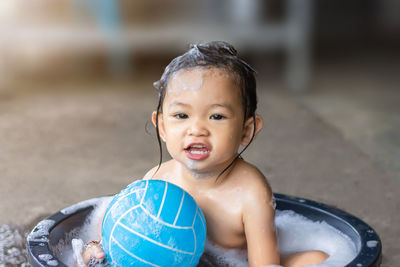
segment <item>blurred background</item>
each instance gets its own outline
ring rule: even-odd
[[[394,266],[400,261],[398,240],[399,228],[394,222],[399,222],[400,144],[400,2],[395,0],[319,0],[229,0],[211,1],[155,0],[149,1],[117,0],[0,0],[0,200],[0,264],[17,265],[5,249],[18,241],[12,229],[21,229],[22,235],[40,219],[76,202],[93,197],[113,194],[157,164],[159,154],[150,116],[156,104],[157,96],[152,86],[171,59],[185,52],[191,43],[219,40],[229,41],[258,72],[259,113],[264,117],[265,127],[253,146],[246,153],[245,158],[265,173],[275,191],[321,201],[353,213],[375,227],[383,239],[384,259],[382,266]]]

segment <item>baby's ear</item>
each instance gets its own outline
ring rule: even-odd
[[[242,146],[246,146],[250,143],[253,132],[254,130],[254,139],[261,130],[263,126],[263,120],[261,116],[256,114],[255,117],[255,130],[254,127],[254,117],[251,117],[247,119],[244,125],[241,143]]]
[[[165,135],[164,124],[163,120],[162,113],[159,112],[158,115],[158,128],[159,134],[162,140],[165,142]],[[157,111],[153,111],[152,116],[152,122],[155,128],[157,125]]]

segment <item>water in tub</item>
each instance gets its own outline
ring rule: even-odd
[[[314,266],[326,267],[344,266],[352,260],[356,255],[356,248],[353,242],[345,235],[325,222],[313,222],[303,216],[292,211],[276,211],[276,226],[278,231],[280,251],[282,255],[286,255],[300,251],[315,250],[320,250],[326,252],[330,257],[322,264]],[[99,235],[98,231],[104,212],[112,198],[107,197],[96,200],[96,207],[82,228],[67,234],[65,238],[54,249],[57,258],[69,266],[73,266],[74,262],[74,253],[71,247],[72,242],[77,255],[80,255],[81,245],[91,240],[95,240],[99,239]],[[207,242],[205,248],[205,254],[213,259],[212,261],[219,263],[223,266],[248,266],[246,251],[236,250],[226,250]]]

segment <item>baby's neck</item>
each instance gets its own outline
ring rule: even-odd
[[[178,175],[184,180],[188,182],[198,183],[202,184],[215,183],[218,177],[218,173],[214,172],[200,172],[194,169],[191,169],[186,166],[185,165],[178,162],[176,162],[176,167],[175,169]]]
[[[186,178],[196,180],[215,180],[218,176],[218,174],[214,172],[198,172],[194,170],[190,169],[185,166],[182,166],[184,170],[184,172],[182,169],[182,175]]]
[[[201,172],[194,169],[190,169],[185,165],[179,162],[175,161],[175,172],[177,176],[181,177],[182,181],[188,184],[196,185],[194,186],[199,187],[214,187],[218,184],[223,183],[229,176],[234,167],[234,166],[222,173],[223,170],[219,170],[214,172]]]

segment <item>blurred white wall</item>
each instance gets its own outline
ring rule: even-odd
[[[314,1],[310,0],[266,0],[205,0],[201,1],[165,0],[141,1],[137,0],[0,0],[0,85],[27,77],[42,78],[64,78],[95,73],[99,66],[109,69],[111,75],[135,66],[130,66],[131,60],[142,53],[159,55],[168,54],[170,58],[184,51],[192,43],[214,40],[224,40],[233,44],[240,52],[253,54],[278,53],[283,54],[285,76],[288,87],[293,90],[306,89],[310,75],[313,44],[325,38],[326,43],[347,47],[352,39],[370,38],[370,33],[395,37],[400,29],[399,13],[400,9],[399,1],[393,0]]]
[[[292,89],[297,90],[304,88],[308,79],[309,59],[309,42],[311,7],[309,0],[299,1],[292,0],[284,1],[285,15],[276,21],[268,20],[268,2],[260,0],[182,1],[184,0],[150,1],[79,0],[36,0],[32,1],[14,0],[2,0],[0,7],[1,32],[0,39],[0,78],[2,82],[26,75],[37,76],[56,76],[56,73],[65,73],[83,72],[73,65],[85,66],[85,59],[95,52],[106,57],[105,63],[109,65],[111,74],[127,68],[126,58],[144,51],[152,53],[166,52],[175,55],[185,50],[189,44],[214,40],[223,40],[231,43],[242,52],[250,51],[254,53],[272,50],[282,50],[288,55],[287,68],[287,78]]]

